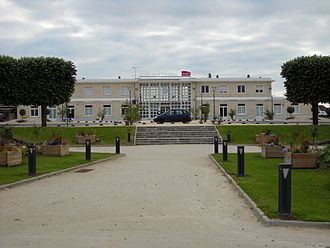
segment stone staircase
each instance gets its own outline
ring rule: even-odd
[[[213,144],[213,137],[219,137],[217,130],[214,126],[141,126],[143,127],[137,126],[136,134],[135,145],[148,145],[173,144]]]

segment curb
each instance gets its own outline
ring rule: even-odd
[[[263,211],[259,209],[255,203],[241,188],[235,181],[221,166],[214,158],[210,153],[209,157],[213,162],[221,171],[225,176],[229,182],[233,184],[234,188],[238,191],[245,201],[250,205],[254,212],[258,215],[261,220],[262,223],[267,226],[285,226],[306,227],[314,227],[319,228],[330,229],[330,222],[319,222],[299,221],[277,220],[270,219],[267,215],[263,213]]]
[[[33,182],[39,180],[47,178],[53,176],[68,172],[84,167],[92,165],[98,163],[110,160],[116,159],[123,156],[126,156],[126,154],[120,154],[120,155],[95,161],[68,168],[61,170],[45,174],[31,178],[26,179],[8,184],[7,184],[0,186],[0,191],[3,190],[25,184]]]

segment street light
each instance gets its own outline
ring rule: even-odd
[[[216,120],[215,109],[215,96],[216,86],[212,86],[213,94],[213,118],[214,124]]]

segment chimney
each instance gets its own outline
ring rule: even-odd
[[[208,78],[211,78],[211,73],[209,73],[208,76]]]
[[[216,75],[216,78],[219,78],[219,75]]]
[[[247,74],[247,78],[250,78],[250,76],[251,75]]]
[[[118,79],[121,79],[121,76],[118,76]]]

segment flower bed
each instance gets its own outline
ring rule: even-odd
[[[7,166],[9,167],[21,164],[22,162],[22,152],[15,146],[10,145],[6,145],[4,146],[0,146],[0,166]]]
[[[41,152],[43,155],[50,156],[64,156],[69,154],[69,146],[67,145],[42,145],[41,148]]]
[[[267,158],[283,158],[284,156],[284,154],[282,146],[279,145],[275,146],[268,145],[264,145],[262,148],[261,152],[261,156]]]
[[[50,156],[64,156],[69,154],[69,146],[66,141],[62,139],[62,137],[58,135],[54,135],[54,136],[51,141],[44,143],[41,147],[41,152],[43,155]]]
[[[284,157],[285,163],[291,163],[293,169],[294,168],[317,168],[317,164],[316,162],[317,158],[317,154],[309,153],[296,153],[286,152]]]
[[[92,134],[90,135],[83,135],[85,136],[77,135],[76,138],[76,143],[79,144],[85,144],[86,142],[86,140],[90,140],[92,144],[96,142],[96,136]]]

